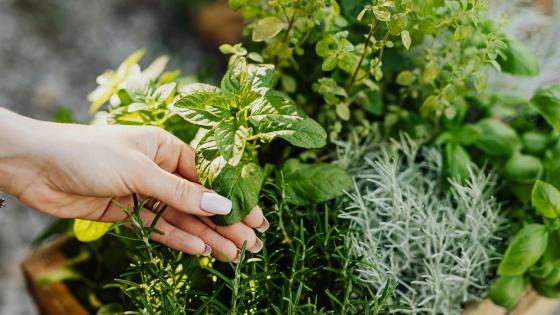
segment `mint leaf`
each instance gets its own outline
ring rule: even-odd
[[[314,148],[318,148],[322,147],[326,145],[326,141],[327,135],[325,130],[321,125],[311,118],[306,118],[293,126],[292,133],[281,135],[279,136],[284,139],[290,143],[295,146],[309,149]]]
[[[304,164],[294,159],[292,159],[285,162],[282,168],[282,172],[284,183],[285,201],[292,204],[303,206],[327,201],[340,195],[352,185],[352,180],[346,171],[334,165],[325,163],[313,164]]]
[[[245,126],[238,124],[234,117],[230,117],[223,120],[214,127],[216,144],[221,154],[227,161],[230,165],[234,166],[238,164],[242,157],[249,132],[249,129]]]
[[[197,174],[201,184],[211,187],[216,178],[227,163],[223,157],[219,155],[219,150],[216,143],[213,129],[211,129],[202,138],[196,148],[195,159],[195,163],[197,167]]]
[[[195,93],[182,97],[170,106],[170,109],[188,122],[207,128],[214,126],[220,121],[230,115],[227,104],[227,100],[216,92],[195,92]]]
[[[247,216],[252,209],[257,205],[258,199],[264,176],[261,167],[253,163],[239,164],[236,166],[226,165],[216,179],[212,187],[218,193],[229,198],[232,202],[232,210],[228,215],[222,216],[213,216],[212,221],[220,225],[230,225],[240,221]]]

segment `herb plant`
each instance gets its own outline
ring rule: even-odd
[[[346,208],[338,216],[351,222],[348,238],[354,254],[362,260],[351,269],[363,281],[377,288],[389,279],[399,282],[392,300],[406,307],[411,314],[459,314],[464,302],[483,299],[499,256],[498,245],[505,226],[505,219],[494,196],[496,179],[475,168],[470,168],[466,181],[450,180],[449,189],[440,181],[443,177],[441,154],[433,148],[419,149],[417,143],[405,137],[389,146],[372,152],[366,143],[362,146],[344,145],[341,163],[347,164],[354,180],[354,186],[342,200]]]

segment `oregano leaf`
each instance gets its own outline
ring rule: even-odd
[[[252,40],[256,42],[260,42],[272,38],[282,31],[282,30],[287,24],[279,18],[275,16],[268,16],[256,22],[252,35]]]

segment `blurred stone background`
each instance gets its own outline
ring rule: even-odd
[[[192,3],[185,5],[188,1],[171,0],[163,1],[128,0],[0,0],[0,105],[34,118],[50,120],[60,106],[70,107],[80,122],[89,122],[87,94],[94,89],[96,76],[108,68],[114,68],[132,52],[140,48],[147,48],[147,53],[143,60],[143,66],[160,54],[168,54],[172,57],[169,68],[179,68],[185,73],[192,73],[216,59],[216,48],[211,49],[196,40],[185,12]],[[0,315],[29,315],[37,313],[26,289],[19,267],[20,261],[29,253],[31,242],[51,219],[21,205],[14,199],[0,192],[7,200],[7,207],[0,210]]]

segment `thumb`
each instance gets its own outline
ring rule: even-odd
[[[222,215],[228,214],[232,208],[232,202],[228,199],[196,183],[191,182],[179,176],[164,170],[151,161],[150,166],[141,173],[137,174],[143,174],[142,178],[138,178],[136,186],[137,192],[143,195],[152,197],[180,211],[195,215],[210,216],[215,214]]]

